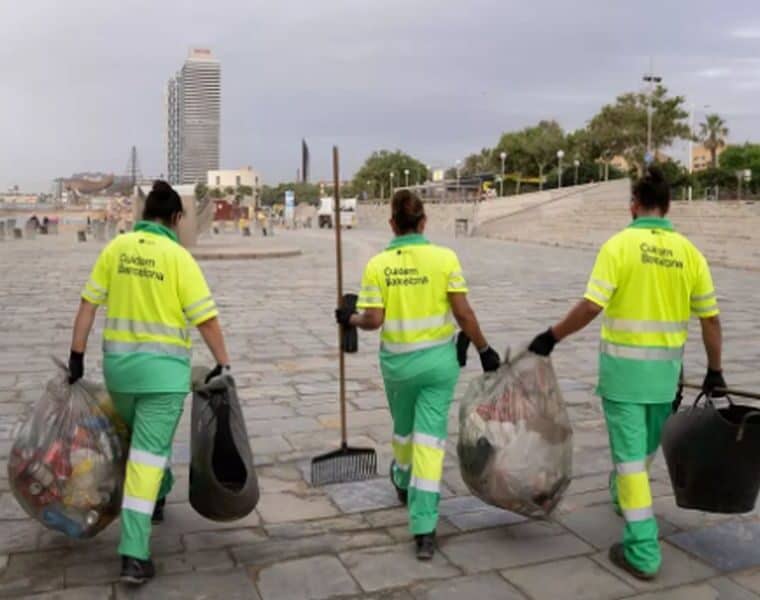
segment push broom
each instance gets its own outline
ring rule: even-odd
[[[339,345],[339,394],[341,425],[341,445],[339,449],[314,458],[311,465],[311,481],[313,486],[364,480],[377,476],[377,458],[375,449],[352,447],[348,446],[347,423],[347,410],[345,380],[345,337],[343,327],[339,325],[338,333]],[[337,272],[337,294],[338,306],[342,306],[345,301],[343,294],[343,282],[340,207],[339,152],[337,147],[333,147],[334,202],[333,201]]]

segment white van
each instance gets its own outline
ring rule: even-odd
[[[345,198],[341,199],[341,212],[340,216],[341,222],[341,226],[350,229],[357,225],[356,211],[358,200],[355,196],[354,198]],[[320,199],[320,206],[318,210],[318,224],[320,228],[333,228],[333,222],[334,201],[333,197],[324,197]]]

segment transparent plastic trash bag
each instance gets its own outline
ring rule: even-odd
[[[128,446],[128,431],[103,386],[82,379],[70,386],[66,369],[58,363],[58,373],[47,383],[43,394],[14,440],[8,464],[8,477],[13,494],[23,509],[32,517],[50,529],[58,531],[72,538],[92,538],[119,516]]]
[[[524,351],[492,373],[480,376],[471,383],[460,405],[460,431],[457,449],[462,477],[471,492],[486,503],[532,518],[546,518],[558,504],[570,482],[572,474],[572,429],[550,358]]]

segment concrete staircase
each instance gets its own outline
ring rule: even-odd
[[[475,235],[508,240],[561,246],[597,248],[607,239],[630,222],[629,204],[630,184],[627,179],[593,185],[568,188],[563,196],[561,189],[545,193],[550,196],[540,201],[535,200],[510,212],[496,213],[492,207],[489,213],[481,212]],[[760,271],[760,203],[738,202],[673,202],[670,216],[677,230],[688,236],[703,252],[712,264]],[[491,201],[497,203],[508,199]]]

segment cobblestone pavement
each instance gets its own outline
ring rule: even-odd
[[[664,540],[664,568],[656,582],[644,585],[621,574],[606,561],[606,550],[620,535],[622,522],[609,507],[606,486],[610,461],[599,401],[592,394],[596,368],[596,326],[557,347],[555,360],[575,430],[575,478],[560,508],[550,522],[533,522],[486,506],[469,495],[458,474],[453,435],[448,445],[439,552],[430,564],[415,562],[404,510],[398,507],[385,479],[313,490],[303,478],[310,458],[338,444],[335,336],[332,313],[335,299],[334,253],[329,231],[282,233],[278,239],[304,250],[299,257],[256,261],[202,262],[220,308],[259,471],[262,497],[255,513],[241,522],[221,524],[203,520],[187,503],[189,411],[184,415],[173,453],[179,481],[169,498],[166,522],[155,530],[153,545],[159,576],[137,592],[118,585],[117,525],[86,543],[73,543],[27,519],[8,491],[6,465],[13,433],[51,373],[50,353],[65,358],[79,290],[99,249],[93,242],[77,244],[65,237],[0,243],[2,336],[0,340],[0,597],[29,596],[52,599],[127,598],[252,598],[294,600],[304,598],[372,598],[377,600],[518,599],[744,599],[760,597],[760,524],[757,513],[730,518],[676,509],[662,457],[654,464],[653,494]],[[471,287],[471,296],[491,343],[502,351],[508,344],[519,346],[562,314],[583,291],[593,252],[479,239],[439,239],[458,251]],[[715,276],[724,313],[727,379],[734,385],[758,389],[760,350],[756,341],[760,320],[756,274],[717,268]],[[390,423],[376,361],[377,336],[362,334],[360,352],[348,358],[351,441],[377,447],[381,473],[388,472]],[[363,263],[388,240],[386,232],[357,230],[346,233],[347,281],[356,288]],[[687,375],[700,381],[705,365],[697,334],[688,345]],[[101,315],[86,359],[89,377],[99,378]],[[480,369],[473,363],[464,370],[458,394]],[[208,354],[197,344],[196,363],[211,362]],[[451,434],[457,433],[456,408],[451,414]]]

